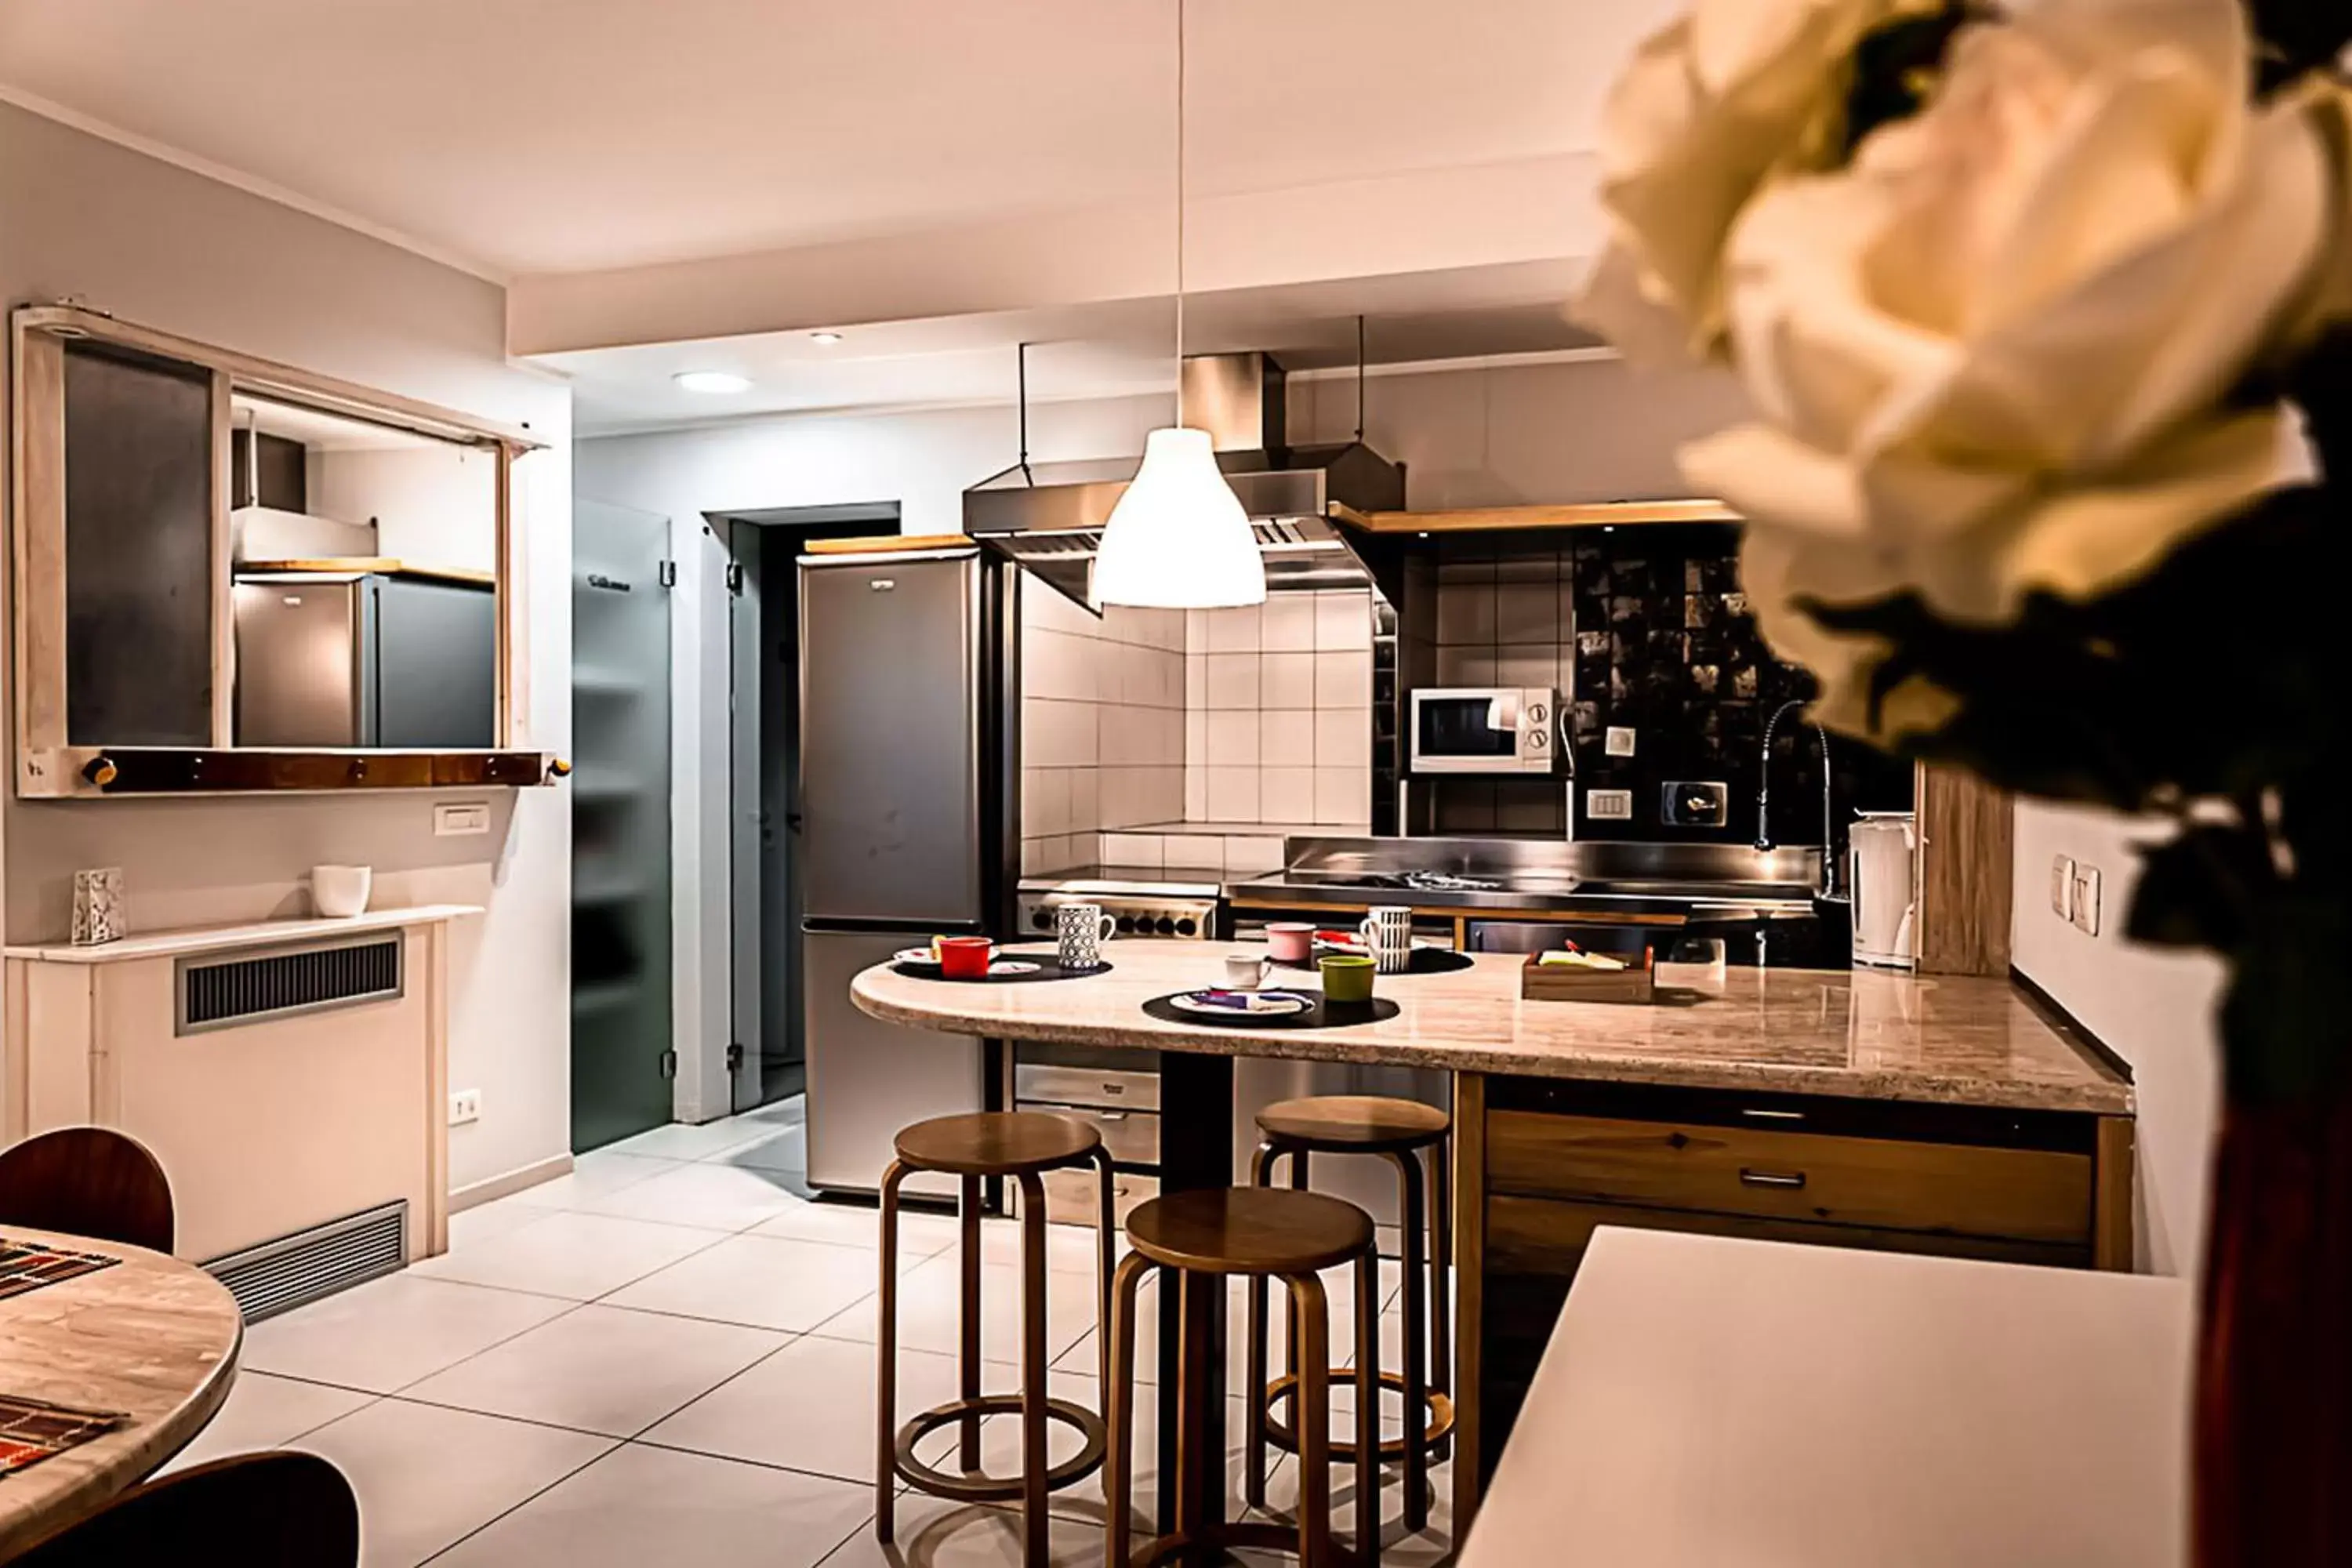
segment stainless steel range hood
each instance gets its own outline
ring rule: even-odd
[[[1403,509],[1404,470],[1357,440],[1341,445],[1294,447],[1286,443],[1285,372],[1266,354],[1247,353],[1190,358],[1182,365],[1186,423],[1210,431],[1220,465],[1252,521],[1263,554],[1269,592],[1360,587],[1374,581],[1352,531],[1334,522],[1334,510],[1366,512]],[[1081,605],[1089,606],[1091,566],[1109,514],[1136,471],[1139,457],[1097,462],[1015,465],[964,492],[964,531]]]

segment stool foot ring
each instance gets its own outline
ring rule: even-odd
[[[1026,1489],[1024,1478],[949,1473],[917,1458],[913,1450],[921,1440],[970,1416],[1022,1414],[1024,1401],[1017,1393],[953,1400],[919,1414],[898,1428],[893,1464],[899,1477],[919,1490],[965,1502],[1010,1500],[1024,1498]],[[1048,1468],[1045,1484],[1049,1491],[1061,1489],[1094,1473],[1104,1460],[1106,1430],[1101,1416],[1066,1399],[1048,1398],[1045,1416],[1077,1431],[1083,1440],[1081,1452]]]
[[[1298,1448],[1295,1430],[1286,1417],[1278,1413],[1295,1398],[1298,1378],[1295,1373],[1276,1377],[1265,1389],[1266,1437],[1271,1446],[1295,1455]],[[1448,1394],[1429,1390],[1425,1394],[1427,1418],[1420,1434],[1423,1448],[1433,1448],[1449,1439],[1455,1426],[1455,1406]],[[1402,1463],[1406,1456],[1407,1437],[1402,1435],[1381,1442],[1379,1455],[1383,1463]],[[1328,1446],[1333,1463],[1354,1462],[1356,1451],[1353,1441],[1343,1441],[1335,1436]],[[1405,1383],[1402,1374],[1383,1372],[1379,1378],[1383,1390],[1403,1394]],[[1328,1373],[1333,1387],[1353,1387],[1353,1369],[1334,1369]]]
[[[1244,1549],[1272,1550],[1295,1558],[1300,1546],[1297,1527],[1261,1521],[1234,1521],[1217,1524],[1202,1531],[1162,1535],[1136,1547],[1129,1559],[1129,1568],[1158,1568],[1189,1552]],[[1331,1563],[1338,1568],[1348,1568],[1360,1561],[1359,1553],[1336,1539],[1329,1543]]]

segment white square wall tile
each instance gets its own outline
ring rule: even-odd
[[[1369,593],[1361,591],[1330,591],[1316,594],[1316,649],[1334,651],[1368,650],[1371,645],[1370,601]]]
[[[1311,651],[1316,647],[1317,602],[1313,595],[1286,593],[1271,595],[1261,608],[1260,647],[1265,651]]]
[[[1370,713],[1367,710],[1328,709],[1318,711],[1315,717],[1315,765],[1319,768],[1338,767],[1369,771],[1371,759]]]
[[[1067,770],[1070,793],[1069,826],[1073,833],[1089,833],[1099,827],[1099,774],[1097,769],[1082,768]]]
[[[1318,653],[1316,659],[1316,708],[1369,708],[1371,699],[1371,660],[1370,650]]]
[[[1282,869],[1285,864],[1283,838],[1271,836],[1237,836],[1223,838],[1225,868],[1228,874],[1241,873],[1260,874]]]
[[[1255,821],[1259,819],[1259,770],[1254,766],[1231,767],[1213,765],[1208,769],[1207,820],[1212,822]]]
[[[1192,870],[1221,872],[1224,869],[1223,838],[1210,834],[1169,835],[1164,840],[1164,866],[1168,871]]]
[[[1100,819],[1102,827],[1110,829],[1146,825],[1160,819],[1154,816],[1151,770],[1141,766],[1104,767],[1100,774]]]
[[[1367,770],[1328,768],[1316,768],[1315,822],[1328,826],[1350,826],[1367,823],[1370,819],[1370,780]]]
[[[1539,581],[1507,581],[1498,584],[1496,592],[1495,641],[1503,645],[1557,644],[1559,631],[1558,584],[1549,575]]]
[[[1207,764],[1203,762],[1184,770],[1182,817],[1187,821],[1205,821],[1207,807]]]
[[[1182,820],[1186,770],[1174,764],[1150,769],[1149,795],[1153,814],[1151,820],[1161,823]]]
[[[1260,656],[1255,653],[1216,653],[1208,657],[1206,670],[1206,700],[1201,705],[1212,710],[1257,708],[1260,704]]]
[[[1062,834],[1069,829],[1069,775],[1076,770],[1030,767],[1022,769],[1021,829],[1024,838]]]
[[[1102,854],[1106,864],[1148,869],[1158,869],[1164,866],[1162,840],[1156,836],[1108,833],[1102,836]]]
[[[1259,706],[1264,709],[1301,709],[1315,706],[1316,656],[1311,652],[1268,653],[1262,656]]]
[[[1024,634],[1021,653],[1022,690],[1024,697],[1064,700],[1090,700],[1095,694],[1095,677],[1092,661],[1094,645],[1086,638],[1041,628]]]
[[[1212,654],[1257,651],[1261,646],[1261,608],[1255,605],[1209,611],[1207,626],[1208,635],[1207,649]]]
[[[1196,708],[1186,710],[1184,724],[1183,760],[1188,766],[1205,766],[1208,761],[1206,745],[1208,710]]]
[[[1248,710],[1215,711],[1207,716],[1207,759],[1212,768],[1231,765],[1255,765],[1258,761],[1259,741],[1257,714]]]
[[[1315,813],[1314,769],[1307,766],[1263,767],[1260,773],[1260,821],[1289,825],[1317,823]]]
[[[1257,714],[1259,728],[1258,762],[1265,767],[1304,767],[1313,765],[1316,716],[1310,706],[1279,710],[1269,708]]]

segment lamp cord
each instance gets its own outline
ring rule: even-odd
[[[1175,354],[1178,371],[1175,424],[1181,429],[1185,424],[1185,402],[1183,378],[1185,268],[1186,85],[1186,0],[1177,0],[1176,109],[1175,180],[1176,184],[1175,239]]]

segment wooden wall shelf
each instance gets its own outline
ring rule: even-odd
[[[1742,517],[1720,501],[1710,499],[1678,500],[1543,505],[1420,511],[1383,511],[1366,514],[1335,509],[1334,520],[1366,531],[1382,535],[1500,531],[1652,524],[1738,522]]]
[[[537,785],[551,784],[570,772],[570,764],[552,754],[531,751],[470,751],[467,752],[76,747],[33,759],[18,794],[26,798],[94,799],[172,795]]]

